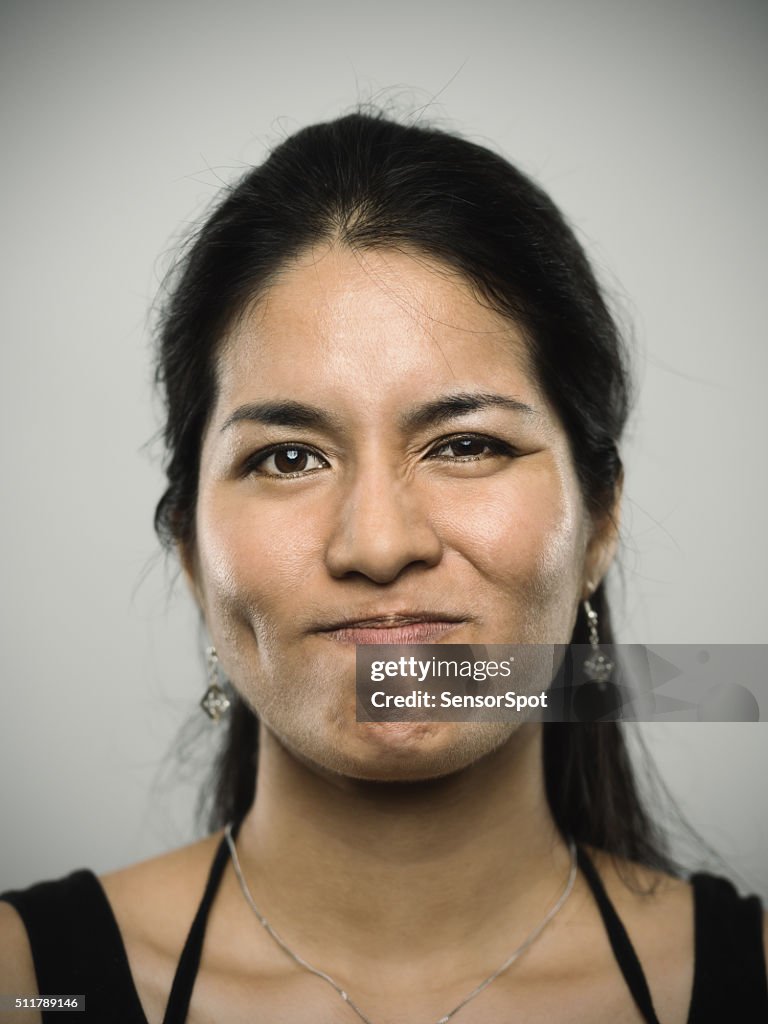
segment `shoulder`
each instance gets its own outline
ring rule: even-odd
[[[609,900],[615,910],[641,965],[659,1019],[676,1024],[687,1022],[694,979],[695,952],[694,899],[692,887],[687,880],[615,857],[588,846],[586,852],[599,875]]]
[[[99,880],[124,937],[143,937],[158,944],[175,945],[181,937],[182,944],[199,903],[222,834],[218,833],[156,857],[99,876]]]
[[[726,998],[730,992],[737,1000],[742,992],[750,992],[749,998],[768,1007],[768,916],[757,896],[740,894],[728,878],[699,872],[688,878],[681,878],[613,858],[590,848],[589,853],[634,947],[647,978],[660,1019],[686,1021],[685,1004],[701,1007],[712,997]]]
[[[3,953],[3,971],[13,970],[28,983],[36,978],[42,984],[40,973],[55,960],[71,931],[77,931],[82,916],[87,920],[94,903],[98,902],[99,891],[96,879],[92,872],[82,869],[61,878],[39,882],[22,889],[7,890],[0,895],[0,948]]]
[[[80,869],[60,878],[42,881],[25,888],[5,891],[0,900],[0,990],[22,996],[88,993],[90,1009],[98,1012],[111,1005],[111,996],[130,994],[130,983],[121,954],[120,938],[96,876],[88,869]],[[33,1019],[39,1021],[41,1016],[37,1013]]]
[[[16,991],[37,995],[37,985],[31,949],[27,931],[20,915],[12,905],[4,900],[0,900],[0,990],[7,992]]]
[[[6,892],[0,900],[0,991],[33,993],[50,992],[62,976],[89,979],[94,986],[121,992],[135,1009],[135,988],[143,1004],[145,993],[158,986],[158,1000],[167,995],[179,955],[201,897],[221,834],[99,877],[84,869],[57,880],[40,882],[25,889]]]
[[[132,981],[148,1020],[161,1019],[181,953],[200,902],[217,848],[221,840],[221,832],[202,840],[153,858],[101,876],[99,880],[119,930]]]
[[[587,845],[585,850],[598,872],[608,895],[623,921],[625,914],[637,926],[643,919],[657,927],[668,919],[676,919],[680,914],[689,915],[692,926],[694,909],[694,890],[689,879],[680,877],[617,857]]]
[[[589,857],[597,868],[610,898],[634,918],[645,915],[657,925],[682,912],[689,914],[692,924],[696,921],[695,915],[708,914],[711,925],[748,922],[754,934],[762,939],[766,926],[766,914],[757,895],[741,895],[731,880],[726,877],[699,871],[687,877],[679,877],[616,857],[586,846]]]

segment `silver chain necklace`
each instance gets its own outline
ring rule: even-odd
[[[228,844],[234,870],[238,879],[244,897],[263,927],[274,941],[294,962],[305,970],[328,983],[364,1024],[374,1024],[371,1020],[355,1003],[344,989],[330,975],[309,963],[293,951],[268,922],[257,906],[249,889],[241,867],[232,833],[232,823],[225,827],[225,836]],[[438,1020],[435,1024],[447,1024],[454,1015],[476,997],[511,966],[535,941],[549,923],[563,907],[573,888],[577,871],[576,849],[574,841],[570,839],[568,844],[571,860],[569,875],[566,885],[561,895],[542,920],[515,951],[505,960],[503,964],[460,1001],[453,1009]]]

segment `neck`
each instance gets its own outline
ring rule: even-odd
[[[395,965],[403,950],[409,957],[439,954],[440,949],[460,947],[470,934],[479,960],[486,964],[517,939],[521,942],[559,896],[568,875],[569,853],[553,822],[544,793],[540,726],[524,725],[501,748],[466,770],[440,779],[414,783],[371,783],[326,776],[299,762],[272,734],[262,729],[257,797],[240,830],[238,848],[245,876],[260,908],[279,930],[282,923],[308,956],[315,949],[334,948],[345,967],[362,958]]]

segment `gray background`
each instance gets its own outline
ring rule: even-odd
[[[202,692],[204,676],[197,617],[172,565],[158,556],[150,518],[163,484],[158,446],[143,447],[160,423],[150,390],[148,311],[176,240],[226,183],[292,130],[370,99],[436,120],[498,148],[541,182],[571,218],[636,340],[639,400],[624,451],[628,470],[623,549],[615,593],[620,640],[650,643],[756,643],[765,641],[765,439],[766,141],[764,127],[768,6],[754,2],[474,2],[173,2],[131,5],[113,0],[27,0],[0,6],[2,125],[2,531],[2,693],[0,890],[87,866],[103,872],[192,839],[194,790],[213,746],[205,732],[189,744],[187,766],[178,771],[169,749]],[[768,830],[764,781],[768,774],[766,725],[667,725],[641,728],[687,818],[723,857],[740,884],[768,896]],[[710,860],[695,842],[684,848],[693,867]]]

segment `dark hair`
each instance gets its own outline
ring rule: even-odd
[[[566,429],[585,502],[594,516],[608,514],[623,473],[617,447],[628,414],[629,390],[624,347],[585,254],[570,227],[548,196],[505,159],[484,147],[439,130],[397,123],[379,114],[357,113],[298,131],[275,148],[263,164],[249,171],[208,217],[180,261],[160,321],[157,377],[166,401],[167,488],[156,509],[155,527],[166,544],[193,545],[199,461],[203,432],[215,398],[214,356],[228,325],[270,282],[287,261],[319,242],[335,239],[355,250],[392,246],[422,253],[461,273],[483,301],[512,319],[525,331],[536,376]],[[643,808],[622,733],[617,723],[544,724],[545,791],[560,832],[628,859],[659,867],[669,866],[661,835]],[[254,799],[258,721],[246,704],[236,696],[213,781],[212,829],[243,815]],[[602,585],[593,597],[604,641],[612,641],[607,603]],[[572,642],[588,643],[586,624],[580,613]]]

